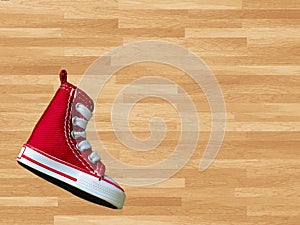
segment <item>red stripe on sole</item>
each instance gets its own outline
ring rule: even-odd
[[[48,154],[30,145],[26,144],[23,146],[30,148],[30,149],[35,151],[43,155],[44,156],[62,164],[66,165],[70,167],[78,170],[91,175],[96,177],[99,178],[99,176],[97,176],[91,173],[89,173],[89,171],[83,169],[66,162],[50,155],[51,154]]]
[[[124,192],[124,189],[118,185],[109,180],[108,180],[103,177],[98,176],[95,174],[88,173],[85,171],[81,169],[74,166],[68,164],[63,161],[60,160],[47,154],[40,150],[35,148],[32,146],[27,146],[32,150],[37,152],[43,155],[48,158],[57,162],[78,170],[85,173],[98,178],[99,180],[99,178],[105,182],[119,189]],[[77,181],[77,179],[66,174],[60,172],[36,161],[32,159],[27,157],[24,153],[26,149],[27,145],[24,145],[25,149],[21,157],[23,157],[36,164],[51,171],[63,176],[70,179],[74,181]]]
[[[124,192],[124,190],[119,186],[109,180],[108,180],[103,177],[102,180],[114,186]]]
[[[44,168],[50,171],[58,174],[64,177],[76,182],[77,180],[77,179],[73,177],[61,172],[49,167],[34,160],[30,158],[25,155],[22,156],[22,157],[33,163],[34,163],[39,166]]]

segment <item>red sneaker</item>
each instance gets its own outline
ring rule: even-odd
[[[60,73],[61,84],[55,95],[34,129],[28,141],[22,148],[17,158],[18,163],[33,172],[47,180],[69,191],[78,196],[93,202],[115,208],[122,209],[125,199],[125,194],[123,189],[113,180],[105,175],[105,167],[97,153],[92,151],[91,146],[86,139],[85,130],[88,121],[92,116],[94,105],[92,99],[85,93],[73,85],[67,82],[67,72],[63,69]]]

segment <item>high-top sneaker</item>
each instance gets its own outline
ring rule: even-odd
[[[78,196],[96,203],[119,209],[123,207],[125,196],[124,190],[113,180],[105,174],[105,167],[97,153],[91,150],[91,146],[86,139],[85,129],[88,121],[92,116],[94,105],[92,100],[88,95],[78,88],[67,82],[67,72],[63,69],[60,73],[61,84],[55,95],[34,129],[28,141],[23,146],[17,158],[17,160],[21,165],[45,179],[62,187]]]

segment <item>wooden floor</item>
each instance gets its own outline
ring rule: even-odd
[[[148,224],[220,224],[255,225],[283,224],[298,225],[300,220],[300,28],[300,0],[190,0],[186,1],[174,0],[120,0],[86,1],[56,0],[52,1],[38,0],[0,0],[0,110],[1,117],[0,154],[0,224]],[[110,121],[110,113],[115,96],[122,87],[140,76],[151,75],[171,76],[192,98],[197,108],[201,127],[198,148],[182,170],[165,182],[147,187],[134,187],[124,186],[127,196],[124,208],[116,211],[84,201],[61,189],[39,178],[17,165],[15,159],[23,143],[27,140],[33,127],[50,100],[59,84],[58,73],[61,68],[68,68],[70,82],[77,84],[83,73],[92,62],[107,51],[125,43],[149,39],[154,40],[166,40],[191,50],[207,64],[216,76],[224,94],[227,110],[227,125],[226,134],[221,150],[211,167],[203,173],[198,170],[199,163],[208,141],[210,130],[210,110],[205,95],[187,75],[169,66],[152,63],[132,65],[121,70],[110,79],[97,103],[95,115],[99,134],[108,150],[118,159],[132,165],[150,165],[169,156],[176,145],[179,121],[175,110],[167,103],[158,99],[146,99],[136,106],[131,116],[131,124],[136,136],[149,136],[148,121],[155,114],[167,120],[168,132],[164,141],[158,148],[148,153],[135,152],[122,145],[114,135]]]

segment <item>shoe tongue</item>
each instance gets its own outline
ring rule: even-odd
[[[92,99],[83,91],[77,87],[76,92],[74,99],[74,101],[75,105],[78,101],[79,102],[83,104],[92,112],[93,112],[94,108],[94,104]]]

